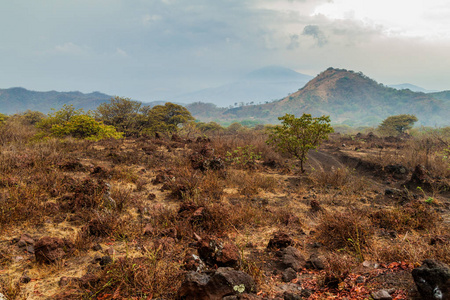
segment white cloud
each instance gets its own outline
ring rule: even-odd
[[[326,3],[319,6],[313,12],[312,16],[323,15],[332,20],[349,20],[360,21],[366,26],[382,26],[384,35],[395,37],[410,37],[432,39],[450,39],[450,10],[448,6],[448,0],[436,0],[432,1],[412,0],[398,0],[394,1],[390,0],[335,0],[332,2]]]
[[[120,48],[117,48],[116,51],[116,55],[123,57],[128,57],[128,56],[127,52]]]
[[[63,54],[70,55],[81,56],[89,54],[90,50],[90,48],[86,46],[80,46],[75,44],[71,42],[68,42],[61,45],[56,45],[53,50],[53,52]]]
[[[145,26],[146,25],[157,22],[161,20],[162,20],[162,16],[154,14],[154,15],[147,14],[142,17],[142,22]]]

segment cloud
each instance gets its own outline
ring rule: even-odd
[[[450,34],[450,11],[445,5],[448,0],[428,1],[439,4],[432,9],[421,11],[420,25],[424,34],[421,38],[398,31],[389,24],[397,24],[394,16],[404,14],[410,17],[417,15],[417,5],[404,5],[401,10],[390,10],[388,14],[375,15],[366,9],[375,6],[386,9],[400,4],[380,5],[374,0],[232,0],[222,1],[200,0],[154,0],[150,1],[94,0],[64,1],[57,5],[51,0],[38,3],[34,0],[22,0],[19,5],[12,1],[5,2],[0,11],[0,35],[2,39],[0,50],[0,62],[4,75],[0,79],[4,86],[27,85],[36,81],[34,74],[42,74],[50,89],[63,89],[53,84],[67,80],[63,86],[83,90],[100,90],[108,93],[124,95],[144,100],[158,100],[176,94],[230,82],[248,72],[267,65],[281,65],[314,75],[331,66],[361,71],[368,75],[376,75],[380,82],[396,81],[393,76],[409,76],[397,81],[406,82],[413,72],[404,70],[416,69],[425,82],[450,82],[448,54],[442,49],[448,49],[449,39],[427,39],[422,37],[439,33],[443,37]],[[69,74],[78,80],[69,80],[57,74]],[[339,7],[339,3],[356,3]],[[23,76],[23,72],[30,74],[29,79]],[[414,83],[422,85],[417,78]],[[116,75],[111,79],[112,71]]]
[[[304,35],[311,36],[317,41],[317,45],[320,47],[321,47],[328,43],[328,41],[324,34],[317,25],[306,25],[304,29],[302,34]]]
[[[146,14],[142,17],[142,22],[145,26],[146,25],[162,20],[162,16],[158,15],[154,15]]]
[[[89,47],[85,46],[80,46],[75,44],[71,42],[68,42],[61,45],[56,45],[53,50],[54,53],[56,53],[68,55],[81,56],[88,55],[90,51]]]
[[[121,57],[128,57],[128,56],[127,52],[120,48],[117,48],[116,51],[116,55],[120,56]]]

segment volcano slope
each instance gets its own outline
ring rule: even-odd
[[[419,297],[411,273],[425,259],[433,259],[450,264],[448,165],[442,154],[443,145],[437,140],[427,144],[425,139],[379,138],[373,135],[334,136],[316,152],[310,152],[309,168],[305,174],[298,174],[298,161],[281,156],[266,145],[264,132],[249,130],[237,133],[205,137],[144,138],[93,142],[73,139],[29,142],[29,136],[20,131],[2,140],[0,156],[0,293],[8,299],[221,299],[224,295],[236,299],[367,299],[374,293],[386,292],[394,299],[411,299]],[[248,285],[236,279],[243,276],[251,281]]]

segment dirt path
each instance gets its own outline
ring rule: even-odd
[[[333,169],[333,168],[337,169],[338,168],[344,168],[345,166],[338,158],[329,153],[324,150],[320,150],[316,151],[313,150],[308,153],[308,159],[307,164],[310,168],[319,169],[323,171],[328,171]]]

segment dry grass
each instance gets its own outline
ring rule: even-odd
[[[345,249],[355,254],[357,258],[363,260],[364,252],[371,247],[370,239],[374,233],[374,230],[366,212],[351,210],[344,211],[346,212],[324,213],[321,217],[317,229],[317,240],[321,242],[326,247],[333,250]]]
[[[31,285],[17,284],[24,267],[36,270],[39,266],[32,260],[24,264],[14,262],[14,256],[23,255],[9,240],[27,232],[37,238],[47,235],[70,238],[75,244],[75,251],[70,259],[49,267],[42,272],[40,280],[48,284],[49,290],[45,296],[51,299],[55,291],[77,289],[65,299],[89,298],[174,298],[184,274],[182,263],[187,251],[195,251],[195,235],[221,238],[238,243],[243,259],[240,268],[262,284],[264,292],[271,290],[275,283],[268,281],[274,271],[265,264],[267,243],[272,233],[280,230],[291,234],[301,252],[319,251],[329,261],[321,283],[326,286],[342,281],[352,267],[364,258],[387,262],[401,260],[420,262],[423,258],[432,257],[448,262],[450,256],[449,243],[429,244],[433,235],[445,235],[448,226],[441,225],[437,209],[445,209],[446,198],[438,198],[431,206],[422,200],[401,206],[374,196],[373,185],[353,170],[340,168],[325,172],[317,170],[299,177],[285,175],[285,159],[265,144],[266,135],[261,132],[246,130],[214,136],[194,142],[147,138],[90,142],[70,139],[35,141],[24,124],[12,124],[1,128],[6,134],[0,138],[0,231],[5,237],[0,249],[0,267],[9,270],[7,277],[0,273],[0,292],[10,299],[22,299],[34,294]],[[191,160],[193,154],[224,159],[228,151],[251,144],[262,157],[252,170],[229,165],[216,169],[194,169]],[[393,150],[394,156],[386,157],[386,161],[407,161],[413,166],[413,152],[424,163],[423,149],[419,148]],[[115,249],[112,263],[102,268],[92,263],[92,257],[107,255],[92,249],[97,245]],[[97,278],[84,283],[76,280],[66,288],[56,286],[59,277],[68,274],[78,277],[88,274]],[[427,161],[434,174],[446,174],[438,170],[438,147],[434,145]],[[313,199],[322,206],[322,211],[312,212],[310,206]],[[381,233],[395,230],[398,238],[388,238]],[[325,246],[313,251],[308,245],[320,242]],[[206,149],[211,152],[201,154]]]

